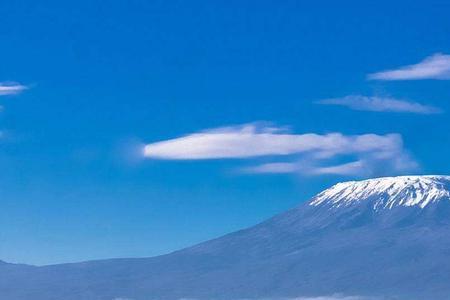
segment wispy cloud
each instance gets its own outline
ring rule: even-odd
[[[395,151],[385,154],[381,158],[378,154],[370,153],[364,155],[356,156],[356,160],[345,163],[329,163],[329,160],[325,160],[315,157],[308,157],[288,162],[266,163],[250,167],[243,168],[241,172],[245,174],[283,174],[294,173],[306,176],[335,175],[346,176],[369,177],[394,174],[400,174],[418,169],[419,165],[408,153],[403,150],[401,151]]]
[[[416,64],[400,67],[399,68],[370,74],[368,76],[368,80],[409,80],[432,79],[441,79],[446,80],[450,79],[450,55],[440,54],[442,53],[438,53],[424,59],[424,60]]]
[[[402,172],[414,168],[418,165],[409,156],[403,147],[402,137],[398,134],[376,135],[378,134],[346,135],[340,133],[318,134],[313,133],[299,134],[291,133],[282,128],[252,124],[245,124],[240,126],[224,127],[190,134],[177,138],[149,144],[145,146],[144,155],[149,158],[155,159],[178,160],[231,159],[246,159],[262,157],[287,157],[288,161],[280,162],[272,162],[241,169],[246,173],[299,173],[311,175],[333,174],[346,175],[366,172],[377,169],[377,164],[381,163],[386,168],[390,167],[390,172]],[[355,157],[359,162],[351,165],[331,166],[323,164],[341,156],[348,156]]]
[[[333,105],[344,106],[354,110],[364,111],[385,112],[398,112],[405,113],[428,114],[436,114],[444,112],[440,108],[409,101],[396,99],[391,97],[381,97],[373,96],[371,97],[359,95],[351,95],[341,98],[334,98],[321,100],[316,102],[317,104],[328,105]]]
[[[27,87],[23,85],[17,83],[11,82],[0,82],[0,96],[8,95],[12,95],[21,93],[23,90],[27,89]],[[4,135],[3,132],[0,131],[0,137],[1,139]],[[0,112],[3,111],[3,106],[0,106]]]
[[[5,82],[1,82],[0,85],[0,96],[5,95],[11,95],[18,94],[27,89],[27,87],[23,85],[16,83]]]
[[[312,168],[311,173],[317,175],[356,175],[361,174],[361,172],[369,165],[363,160],[359,160],[357,161],[333,166],[321,167]]]
[[[279,162],[277,163],[271,163],[261,164],[256,166],[244,168],[241,169],[241,172],[245,173],[256,174],[273,173],[271,174],[293,173],[299,171],[299,168],[296,162]]]

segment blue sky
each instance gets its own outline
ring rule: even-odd
[[[450,124],[448,116],[450,109],[450,34],[449,3],[445,1],[379,1],[370,4],[357,1],[184,1],[78,1],[72,5],[58,1],[19,1],[0,3],[1,66],[0,71],[0,139],[0,259],[13,262],[43,264],[114,257],[150,256],[164,253],[251,225],[296,205],[337,181],[398,174],[449,174]]]

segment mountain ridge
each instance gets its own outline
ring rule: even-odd
[[[345,206],[350,205],[354,202],[358,202],[372,199],[375,200],[373,204],[375,209],[391,209],[396,206],[418,206],[422,209],[429,204],[443,199],[450,200],[450,176],[440,175],[426,175],[424,176],[409,176],[383,177],[359,181],[355,181],[341,182],[322,192],[317,195],[310,201],[310,205],[317,206],[326,203],[330,204],[335,207]],[[372,198],[377,197],[377,199]]]
[[[401,300],[447,300],[450,293],[448,281],[450,277],[450,201],[432,201],[422,208],[418,205],[394,206],[389,209],[373,210],[373,197],[363,201],[356,201],[338,208],[327,202],[317,205],[310,205],[315,198],[256,225],[230,234],[161,256],[146,258],[104,260],[29,268],[16,266],[0,269],[0,297],[12,300],[51,300],[55,299],[76,300],[109,300],[120,298],[139,300],[177,300],[184,298],[203,300],[274,299],[305,297],[316,297],[338,294]]]

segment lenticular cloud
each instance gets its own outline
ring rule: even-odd
[[[292,173],[297,172],[312,175],[334,174],[351,175],[369,171],[374,168],[379,168],[379,163],[392,171],[399,172],[412,169],[417,166],[404,149],[402,137],[398,134],[390,134],[382,135],[374,134],[346,135],[342,133],[332,133],[324,134],[310,133],[296,134],[279,127],[253,124],[225,127],[201,131],[174,138],[145,145],[144,154],[147,158],[167,160],[200,160],[223,159],[252,159],[264,157],[269,158],[288,158],[288,161],[276,162],[269,162],[256,166],[243,168],[244,173]],[[336,159],[342,156],[350,156],[355,158],[353,162],[339,163],[332,165],[323,165],[323,161]]]

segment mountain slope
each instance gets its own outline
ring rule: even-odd
[[[447,300],[450,290],[450,177],[440,176],[411,176],[407,177],[384,178],[338,184],[297,207],[255,226],[185,249],[170,254],[152,258],[134,259],[118,259],[39,267],[4,264],[0,264],[0,298],[12,300],[84,299],[88,300],[125,298],[138,300],[191,298],[198,299],[218,299],[269,298],[330,295],[340,293],[347,295],[378,296],[386,298],[410,300],[419,299]]]

